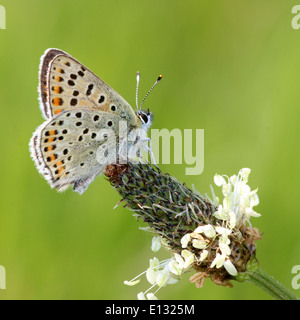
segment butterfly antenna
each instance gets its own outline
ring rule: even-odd
[[[142,102],[139,109],[141,110],[142,106],[144,102],[147,97],[157,84],[162,78],[162,75],[159,75],[159,76],[153,85],[147,93],[142,101]]]
[[[139,109],[138,102],[138,95],[139,85],[140,79],[140,75],[139,71],[137,71],[137,75],[136,80],[137,78],[136,93],[136,105],[137,109]]]

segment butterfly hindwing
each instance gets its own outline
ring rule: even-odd
[[[45,53],[41,60],[40,71],[40,93],[41,109],[47,119],[51,118],[66,110],[81,109],[94,109],[112,113],[117,115],[129,122],[136,123],[136,116],[130,105],[115,91],[91,71],[75,59],[68,54],[58,49],[48,49]]]
[[[74,190],[82,193],[98,174],[102,172],[107,164],[113,161],[111,152],[115,145],[113,143],[114,139],[113,135],[118,136],[118,129],[121,118],[117,115],[111,114],[101,111],[93,111],[85,109],[78,109],[74,110],[65,110],[58,115],[47,121],[36,130],[31,140],[31,152],[34,159],[39,170],[45,177],[51,185],[60,191],[64,190],[71,185],[74,185]],[[112,132],[112,136],[108,137],[108,132]]]

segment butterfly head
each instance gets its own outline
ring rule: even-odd
[[[146,131],[149,129],[152,123],[153,117],[153,113],[151,113],[149,109],[147,111],[138,109],[136,113],[138,118],[140,119],[141,123],[141,128]]]
[[[137,77],[136,96],[136,103],[137,109],[136,114],[139,119],[141,122],[141,128],[147,131],[150,127],[152,123],[153,118],[153,114],[151,113],[149,109],[146,111],[141,109],[144,102],[147,97],[157,84],[162,78],[162,75],[159,75],[157,79],[154,84],[147,93],[142,101],[141,105],[139,107],[138,100],[138,93],[140,77],[140,73],[138,71],[137,73]]]

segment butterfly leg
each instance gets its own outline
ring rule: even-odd
[[[137,141],[136,145],[139,149],[143,148],[145,150],[149,152],[150,158],[150,163],[156,165],[156,163],[154,155],[152,151],[151,139],[147,137],[148,138],[144,138]],[[142,161],[141,154],[139,153],[140,160]],[[148,146],[148,141],[149,143],[150,146]]]

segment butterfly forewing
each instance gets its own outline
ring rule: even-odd
[[[41,75],[40,94],[42,105],[42,109],[47,118],[51,118],[66,110],[72,110],[78,108],[83,108],[100,110],[118,115],[127,121],[134,123],[136,122],[136,115],[128,103],[115,91],[86,67],[66,53],[60,50],[54,49],[49,49],[45,54],[42,59],[40,74]]]

